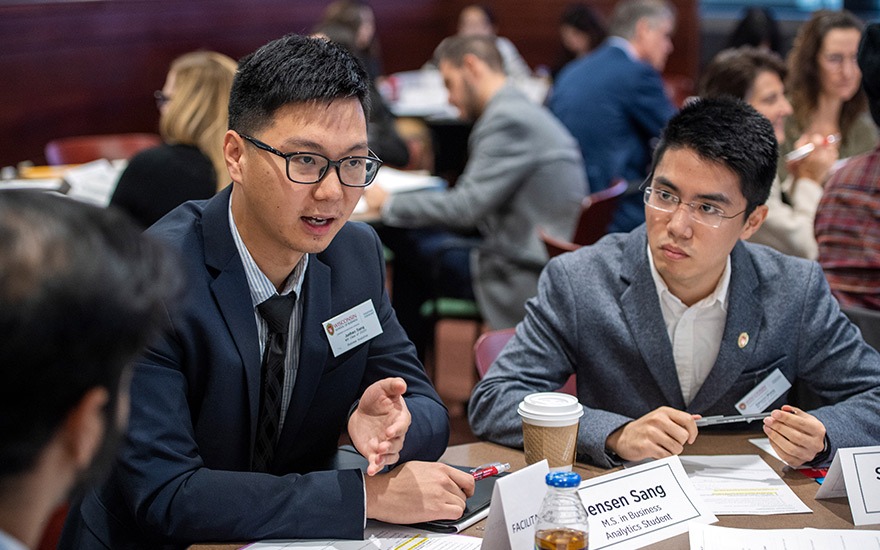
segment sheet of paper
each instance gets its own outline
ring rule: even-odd
[[[119,165],[111,164],[107,159],[101,159],[71,168],[65,172],[64,178],[71,187],[67,194],[71,198],[101,206],[108,206],[122,170]]]
[[[415,550],[476,550],[480,548],[483,539],[461,535],[439,534],[393,526],[370,521],[365,532],[365,540],[301,540],[279,541],[263,541],[246,546],[246,550],[276,550],[289,549],[312,550]]]
[[[689,532],[690,550],[790,550],[794,548],[813,548],[825,550],[860,550],[880,547],[880,531],[836,530],[802,529],[756,530],[729,528],[697,523],[691,523]]]
[[[782,462],[782,460],[773,448],[770,443],[769,438],[755,438],[747,440],[752,444],[773,457]]]
[[[808,513],[812,512],[793,492],[768,464],[757,455],[701,456],[694,455],[680,456],[682,465],[701,498],[712,512],[717,515],[768,515],[775,514]]]

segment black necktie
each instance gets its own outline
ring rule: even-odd
[[[278,434],[281,407],[285,357],[287,349],[288,331],[292,312],[296,299],[295,292],[284,296],[273,296],[256,307],[268,326],[268,336],[263,356],[261,372],[261,392],[257,430],[252,465],[254,471],[267,472],[272,461]]]

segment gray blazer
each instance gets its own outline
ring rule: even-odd
[[[538,275],[549,257],[535,230],[539,225],[556,237],[570,239],[580,210],[580,204],[588,189],[581,156],[573,137],[547,109],[534,103],[508,83],[493,97],[474,126],[469,139],[469,159],[463,174],[448,193],[431,191],[408,193],[393,197],[383,212],[383,223],[400,227],[419,227],[436,226],[460,230],[478,229],[484,240],[471,264],[475,293],[483,315],[493,328],[512,327],[523,318],[525,301],[536,294]]]
[[[538,391],[552,391],[562,385],[570,374],[577,373],[577,393],[586,413],[580,420],[578,450],[581,458],[607,468],[616,464],[603,447],[608,435],[626,423],[664,405],[703,415],[737,414],[734,404],[778,367],[790,382],[799,381],[830,405],[811,411],[826,427],[833,454],[836,448],[878,444],[880,440],[880,354],[864,342],[858,330],[841,312],[817,263],[786,256],[764,246],[738,242],[731,254],[731,276],[726,326],[716,363],[688,408],[684,403],[669,341],[647,258],[645,226],[626,234],[612,234],[593,245],[551,260],[540,278],[538,297],[528,302],[526,319],[470,397],[469,418],[476,436],[510,446],[522,446],[521,424],[515,406],[525,395]],[[748,334],[748,344],[741,349],[737,342],[742,333]],[[789,396],[782,396],[766,410],[782,406]]]

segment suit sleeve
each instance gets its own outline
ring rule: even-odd
[[[538,297],[528,300],[526,318],[517,328],[514,336],[473,392],[468,410],[470,423],[477,436],[503,445],[522,448],[523,444],[521,421],[517,412],[517,404],[529,393],[554,391],[563,386],[571,374],[585,372],[592,367],[588,360],[589,352],[577,338],[579,324],[587,321],[578,318],[577,298],[580,294],[573,286],[565,264],[557,257],[549,263],[539,279]],[[578,440],[578,454],[595,464],[606,467],[615,465],[605,451],[605,441],[612,432],[632,419],[612,412],[584,406],[584,415],[580,420]],[[589,384],[588,376],[582,375],[578,377],[578,385]]]
[[[666,94],[661,76],[652,67],[644,66],[627,88],[634,91],[630,94],[629,114],[644,131],[646,140],[657,137],[670,119],[675,113],[676,109]]]
[[[799,375],[823,401],[831,404],[811,411],[825,426],[831,446],[829,460],[839,448],[873,445],[880,441],[880,355],[864,341],[859,330],[841,311],[829,288],[818,264],[813,263],[808,284],[805,290],[805,305],[800,325],[806,329],[801,332],[797,343]]]
[[[511,198],[533,169],[536,152],[528,145],[534,141],[528,138],[528,121],[519,120],[511,116],[496,116],[489,116],[475,127],[472,142],[471,154],[464,172],[454,187],[447,192],[426,191],[409,193],[389,198],[389,202],[383,210],[383,221],[389,225],[408,228],[434,226],[465,230],[474,228],[487,213],[494,211]]]

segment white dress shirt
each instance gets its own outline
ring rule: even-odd
[[[28,550],[26,546],[22,543],[8,534],[1,530],[0,531],[0,550]]]
[[[731,263],[729,255],[720,280],[711,294],[689,307],[671,293],[656,268],[649,248],[647,252],[651,271],[659,299],[661,310],[672,347],[674,360],[681,389],[685,404],[689,405],[701,387],[717,359],[726,322],[728,292],[731,272]]]

